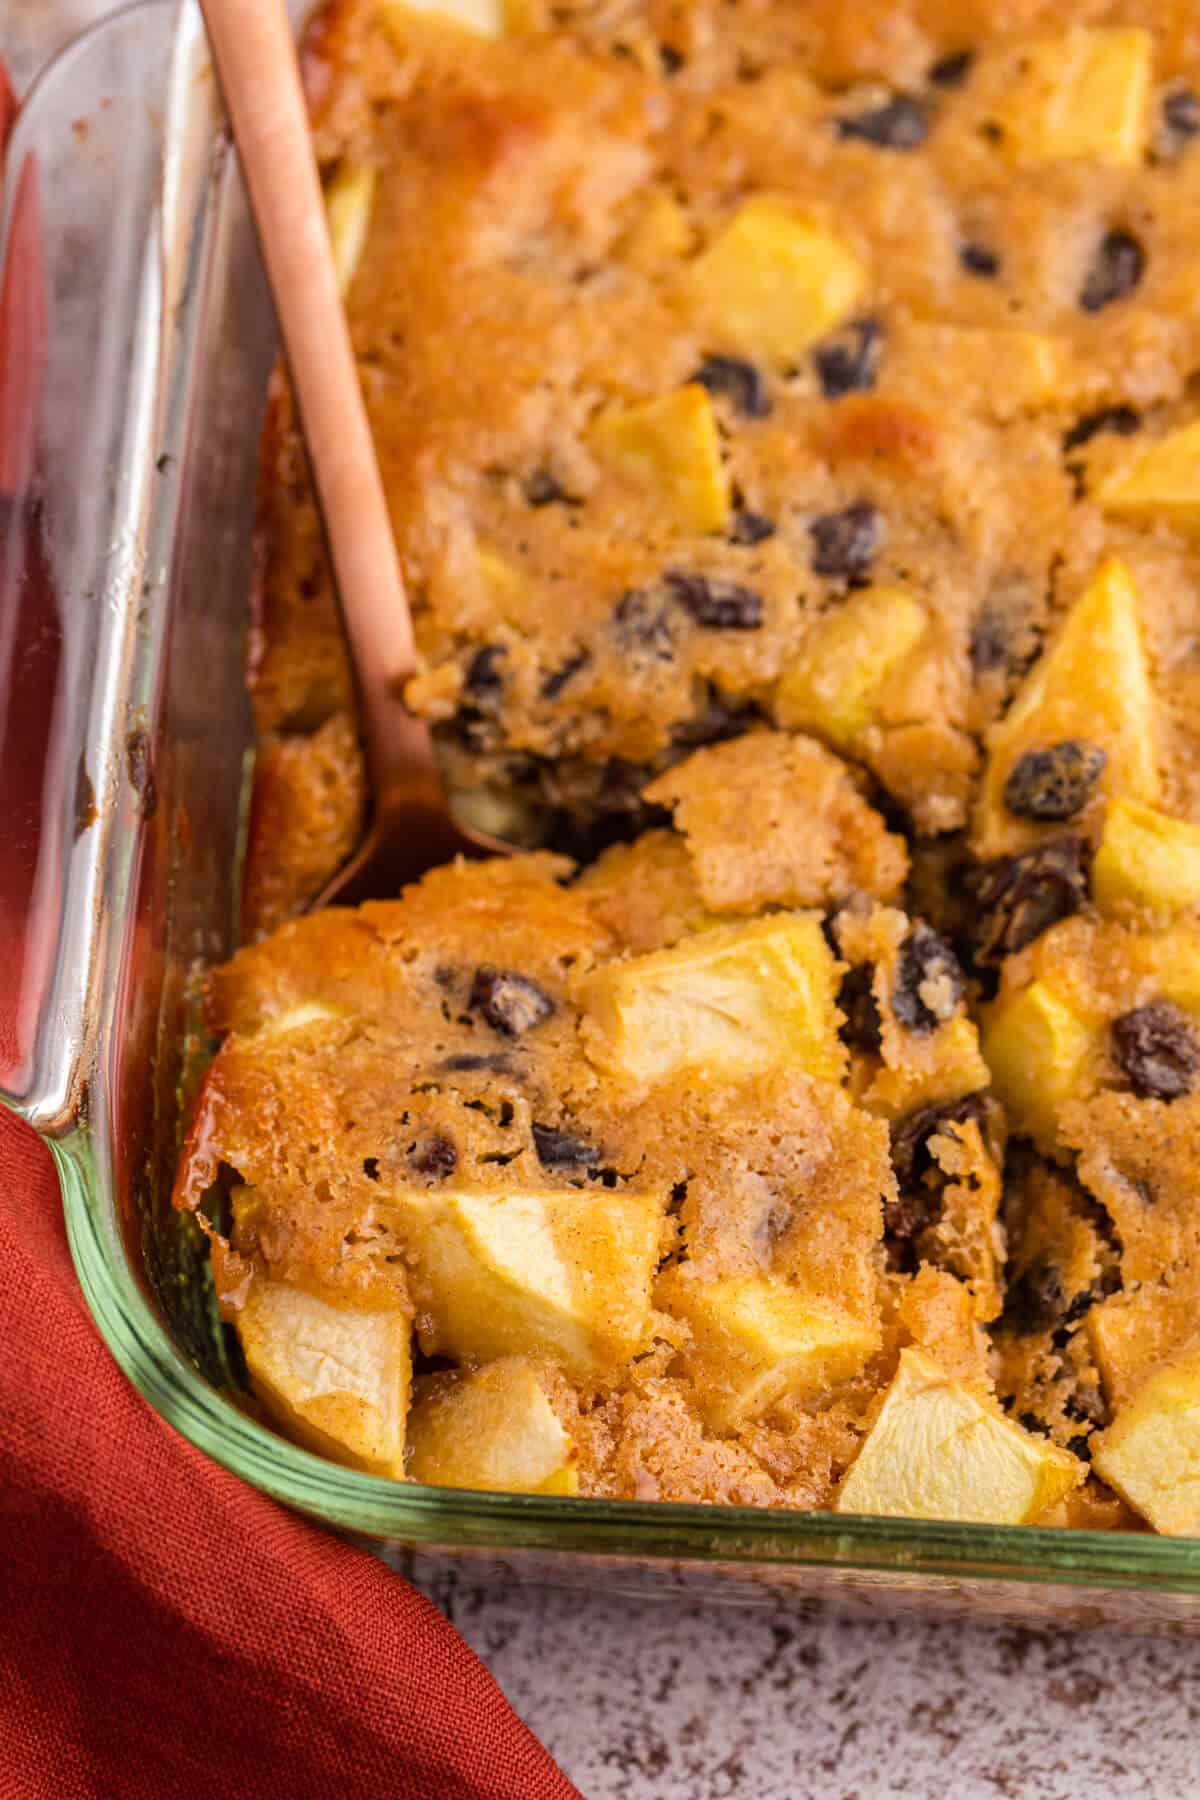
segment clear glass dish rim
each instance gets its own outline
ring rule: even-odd
[[[913,1580],[924,1589],[934,1580],[1011,1582],[1049,1588],[1200,1592],[1200,1541],[1148,1535],[834,1515],[829,1513],[651,1501],[618,1501],[439,1489],[387,1480],[328,1462],[273,1433],[211,1386],[175,1345],[137,1275],[119,1218],[102,1107],[64,1135],[46,1137],[59,1171],[70,1248],[87,1305],[114,1358],[153,1410],[180,1435],[227,1470],[286,1505],[338,1529],[376,1539],[455,1550],[557,1552],[588,1561],[682,1563],[700,1567],[763,1565],[835,1569],[843,1575]],[[99,1052],[87,1072],[97,1101],[105,1095],[104,1057]],[[136,0],[82,34],[84,39],[138,6]],[[74,39],[39,77],[36,87],[82,40]],[[114,990],[123,970],[110,963],[103,981]]]

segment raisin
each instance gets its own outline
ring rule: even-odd
[[[468,1005],[480,1011],[488,1025],[505,1036],[517,1037],[542,1023],[555,1012],[555,1004],[540,986],[529,978],[514,972],[481,965],[475,972]]]
[[[919,1188],[906,1192],[901,1192],[897,1199],[886,1201],[884,1205],[884,1237],[893,1243],[910,1244],[936,1222],[941,1208],[941,1193],[933,1188]]]
[[[1180,155],[1194,137],[1200,134],[1200,97],[1194,90],[1178,87],[1168,91],[1163,100],[1160,126],[1156,136],[1156,152],[1161,158],[1170,159]]]
[[[478,707],[460,706],[456,711],[450,723],[450,728],[456,737],[471,751],[481,752],[495,747],[496,735],[494,726]]]
[[[983,278],[991,278],[998,275],[1000,268],[1000,260],[996,253],[984,246],[974,242],[967,242],[960,247],[959,254],[960,265],[965,272]]]
[[[675,651],[669,604],[650,589],[631,589],[624,593],[614,609],[614,624],[617,637],[622,646],[636,654],[644,654],[654,661],[669,662],[674,659]]]
[[[450,1056],[440,1065],[445,1072],[468,1072],[483,1071],[495,1073],[505,1073],[511,1070],[510,1060],[506,1055],[498,1053],[486,1054],[467,1053]]]
[[[457,1152],[452,1142],[443,1135],[435,1133],[420,1141],[411,1151],[409,1159],[414,1169],[421,1173],[442,1178],[452,1174],[457,1165]]]
[[[881,1048],[882,1030],[880,1013],[873,989],[874,964],[862,963],[849,968],[840,985],[837,1003],[845,1018],[839,1034],[848,1048],[867,1054],[877,1054]]]
[[[707,356],[689,380],[706,388],[711,394],[729,399],[739,412],[747,418],[764,418],[771,412],[771,404],[764,375],[755,365],[745,360],[725,355]]]
[[[754,702],[738,701],[725,695],[711,684],[707,684],[707,693],[703,709],[696,712],[693,717],[678,724],[672,731],[672,743],[682,748],[691,749],[736,738],[744,733],[763,716]]]
[[[736,513],[729,532],[730,541],[741,546],[752,547],[775,535],[777,528],[775,522],[765,515],[743,508]]]
[[[1088,1311],[1104,1297],[1104,1289],[1102,1283],[1096,1282],[1076,1293],[1063,1311],[1062,1321],[1065,1326],[1073,1326],[1085,1317]]]
[[[925,925],[917,924],[901,945],[891,1009],[900,1024],[918,1034],[927,1034],[952,1017],[964,993],[964,974],[952,948],[941,936]]]
[[[1014,676],[1024,673],[1036,658],[1041,644],[1041,631],[1034,621],[1033,615],[1036,599],[1032,582],[1020,571],[1014,570],[997,578],[984,596],[972,627],[968,653],[976,678],[998,671]]]
[[[1066,1396],[1063,1402],[1063,1411],[1065,1416],[1077,1423],[1087,1424],[1102,1429],[1109,1421],[1109,1410],[1106,1402],[1098,1387],[1088,1386]]]
[[[524,493],[527,503],[534,508],[540,508],[559,502],[570,502],[571,498],[556,476],[549,469],[539,468],[530,475],[524,485]]]
[[[1106,753],[1100,747],[1075,739],[1067,739],[1043,749],[1031,750],[1020,756],[1007,777],[1004,788],[1004,803],[1013,816],[1039,821],[1065,821],[1076,817],[1086,804],[1107,761]]]
[[[464,678],[464,686],[467,691],[478,696],[495,693],[503,686],[503,676],[497,665],[506,652],[502,645],[485,645],[474,653]]]
[[[1161,1000],[1128,1011],[1113,1021],[1110,1035],[1114,1059],[1137,1097],[1171,1101],[1191,1092],[1200,1069],[1200,1042],[1186,1014],[1171,1001]]]
[[[1087,443],[1099,433],[1112,432],[1122,436],[1132,435],[1139,429],[1141,421],[1140,414],[1126,404],[1103,408],[1081,417],[1063,436],[1063,451],[1068,452]]]
[[[944,1178],[936,1168],[929,1145],[931,1139],[946,1128],[973,1120],[982,1128],[985,1118],[985,1102],[982,1094],[973,1094],[954,1102],[918,1108],[891,1125],[891,1157],[900,1197],[884,1204],[885,1235],[893,1241],[910,1242],[936,1221],[941,1209]]]
[[[580,650],[568,657],[562,664],[543,679],[540,689],[540,696],[545,699],[554,699],[559,695],[572,678],[590,662],[590,654],[585,650]]]
[[[834,399],[852,392],[869,391],[874,387],[883,345],[883,326],[878,319],[867,317],[852,322],[814,351],[813,360],[824,397]]]
[[[1036,1257],[1016,1280],[1009,1285],[1005,1299],[1001,1322],[1004,1327],[1022,1335],[1048,1330],[1059,1321],[1063,1298],[1059,1271],[1045,1254]]]
[[[884,528],[882,517],[874,506],[865,501],[854,503],[841,511],[817,516],[811,521],[809,529],[813,544],[812,566],[815,573],[846,582],[850,586],[862,585],[867,581],[872,561],[883,540]]]
[[[982,1127],[985,1119],[985,1102],[982,1094],[971,1094],[957,1101],[931,1105],[916,1109],[894,1123],[891,1128],[891,1154],[897,1180],[902,1188],[908,1188],[932,1167],[932,1159],[928,1151],[929,1140],[946,1125],[963,1124],[973,1120]]]
[[[970,71],[974,58],[970,51],[962,51],[943,56],[929,68],[928,80],[934,85],[946,88],[957,88],[962,86]]]
[[[837,118],[834,122],[835,131],[842,139],[858,139],[879,148],[905,151],[917,148],[926,140],[930,126],[930,115],[927,107],[913,97],[901,94],[895,96],[881,105],[869,108],[860,113]]]
[[[721,630],[755,630],[761,627],[763,619],[763,601],[761,595],[734,582],[710,576],[670,570],[665,579],[672,593],[683,605],[697,624],[705,628]]]
[[[1078,304],[1084,312],[1095,313],[1129,294],[1140,283],[1145,267],[1145,254],[1138,240],[1128,232],[1120,229],[1108,232],[1101,242],[1094,260],[1087,273],[1078,297]]]
[[[1010,622],[1007,612],[985,603],[973,625],[969,647],[969,657],[973,671],[979,675],[1006,668],[1009,660]]]
[[[532,1132],[537,1157],[542,1166],[548,1168],[579,1167],[598,1164],[601,1153],[585,1140],[571,1133],[533,1123]]]
[[[677,73],[683,68],[685,61],[683,54],[674,47],[665,43],[658,45],[660,62],[663,73],[669,77]]]
[[[1051,925],[1079,910],[1087,894],[1087,846],[1082,838],[1067,836],[1053,839],[1029,851],[982,866],[972,878],[975,906],[975,955],[981,964],[995,963],[1029,944]]]

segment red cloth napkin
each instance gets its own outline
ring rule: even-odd
[[[570,1800],[576,1791],[509,1707],[494,1680],[436,1608],[379,1562],[278,1507],[208,1461],[158,1419],[118,1371],[91,1320],[70,1263],[54,1166],[36,1135],[0,1109],[0,1797],[4,1800],[197,1800],[334,1800],[363,1794],[422,1800]],[[24,952],[25,925],[5,907],[0,913],[0,989],[10,989]],[[26,794],[6,793],[0,809],[0,860]],[[0,151],[11,109],[0,67]],[[0,1030],[12,1054],[12,1010]]]
[[[166,1800],[173,1796],[281,1800],[384,1794],[408,1800],[564,1800],[577,1793],[510,1708],[493,1679],[441,1614],[412,1587],[371,1557],[293,1516],[209,1462],[156,1417],[122,1376],[98,1336],[72,1274],[51,1158],[33,1134],[8,1115],[0,1119],[0,1796]]]

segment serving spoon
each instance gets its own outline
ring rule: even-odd
[[[284,0],[200,0],[251,204],[312,467],[358,699],[372,810],[361,846],[312,902],[312,907],[390,896],[431,867],[457,855],[511,853],[513,845],[461,824],[452,811],[440,773],[430,728],[404,706],[401,689],[416,667],[415,635],[341,297],[295,47]]]

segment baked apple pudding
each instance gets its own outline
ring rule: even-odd
[[[459,0],[455,17],[380,0],[334,0],[310,30],[304,55],[333,242],[422,652],[406,702],[433,723],[459,806],[522,847],[512,861],[442,868],[396,898],[302,917],[362,830],[365,784],[347,663],[290,395],[277,377],[266,439],[251,684],[260,738],[241,951],[208,982],[217,1052],[198,1098],[176,1194],[209,1231],[220,1310],[241,1345],[253,1404],[298,1442],[381,1476],[477,1489],[808,1508],[967,1521],[1200,1532],[1200,344],[1200,29],[1186,0],[1094,5],[804,0]]]

